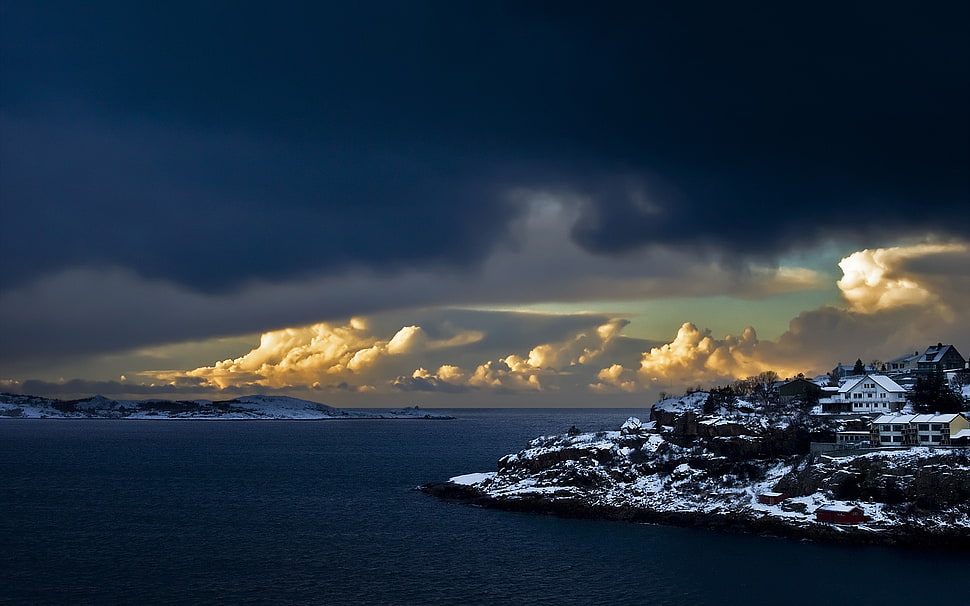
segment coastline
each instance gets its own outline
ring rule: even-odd
[[[675,526],[731,533],[742,533],[794,540],[803,540],[861,546],[885,546],[944,552],[970,552],[970,534],[950,534],[930,532],[922,528],[906,525],[890,530],[875,531],[862,527],[821,523],[792,524],[771,516],[754,517],[736,512],[708,513],[697,511],[663,511],[642,507],[593,504],[582,499],[554,498],[538,495],[510,498],[497,498],[474,486],[445,481],[423,484],[415,489],[445,502],[506,511],[572,518]]]
[[[647,424],[632,416],[616,431],[583,432],[572,426],[567,433],[534,438],[520,451],[499,458],[495,472],[465,474],[422,485],[417,489],[444,500],[489,508],[573,517],[692,527],[823,542],[970,552],[970,449],[918,447],[887,450],[877,449],[839,456],[812,453],[810,446],[861,420],[817,418],[791,407],[762,410],[720,409],[704,412],[707,393],[696,393],[654,404]]]

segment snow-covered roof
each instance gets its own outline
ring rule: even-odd
[[[957,413],[953,413],[951,414],[943,414],[933,415],[929,414],[915,415],[915,418],[910,422],[923,423],[947,423],[951,422],[959,416],[963,416]]]
[[[951,435],[951,439],[970,438],[970,429],[963,429],[956,433]]]
[[[777,498],[785,496],[785,494],[780,492],[764,492],[759,495],[760,496],[770,497],[773,498]]]
[[[914,419],[916,415],[901,415],[898,414],[894,415],[881,415],[871,422],[874,424],[909,423]]]
[[[953,350],[955,354],[959,354],[952,345],[937,344],[937,345],[928,347],[922,356],[919,358],[918,363],[935,363],[941,361],[949,350]]]
[[[840,394],[850,391],[864,381],[869,380],[873,381],[880,387],[888,392],[904,393],[907,390],[901,386],[890,378],[884,375],[876,374],[867,374],[860,377],[849,378],[839,389]]]
[[[905,363],[910,362],[920,356],[919,352],[915,352],[912,354],[906,354],[902,356],[893,359],[886,362],[887,364],[900,363]]]
[[[830,503],[823,505],[816,509],[816,511],[822,510],[823,511],[830,511],[835,512],[848,513],[858,509],[860,509],[856,506]]]
[[[909,415],[881,415],[872,421],[873,424],[908,423],[949,423],[958,417],[964,416],[959,413],[950,413],[948,414],[931,414]]]

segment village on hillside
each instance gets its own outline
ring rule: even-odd
[[[838,364],[830,373],[810,380],[801,377],[776,383],[777,400],[781,402],[799,402],[811,406],[810,415],[834,418],[856,419],[866,426],[836,432],[834,443],[816,443],[812,445],[813,452],[850,449],[881,449],[920,446],[943,447],[970,447],[970,420],[967,413],[970,397],[970,364],[953,345],[939,343],[928,347],[922,352],[917,351],[883,363],[864,364],[858,359],[853,366]]]
[[[618,431],[584,431],[573,425],[565,434],[537,436],[523,449],[500,458],[495,472],[473,473],[422,486],[422,490],[445,499],[504,509],[725,529],[741,529],[774,536],[867,544],[909,545],[935,549],[966,549],[970,544],[970,367],[954,346],[940,343],[885,363],[837,365],[832,372],[812,379],[800,376],[782,381],[772,370],[711,389],[690,388],[682,395],[663,394],[650,408],[649,422],[631,416]]]
[[[843,419],[848,429],[836,431],[834,442],[812,442],[811,453],[827,458],[860,455],[876,451],[927,447],[933,449],[970,448],[970,360],[966,360],[953,345],[938,343],[920,352],[904,355],[884,363],[863,364],[861,359],[851,366],[840,363],[829,373],[810,380],[800,377],[774,384],[776,401],[811,405],[810,416]],[[869,520],[861,508],[850,504],[827,504],[815,510],[816,521],[840,524],[857,524]],[[757,496],[762,505],[778,505],[790,496],[782,492],[765,492]]]

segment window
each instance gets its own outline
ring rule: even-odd
[[[929,431],[929,425],[927,424],[919,424],[918,427],[918,431]]]
[[[892,436],[892,441],[895,442],[901,442],[903,441],[903,437],[901,436]]]
[[[891,431],[892,427],[891,425],[881,425],[880,430],[886,432]]]

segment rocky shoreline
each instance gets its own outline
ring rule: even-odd
[[[581,518],[670,525],[824,542],[970,552],[970,449],[937,450],[926,448],[870,452],[856,456],[810,455],[807,442],[839,429],[846,421],[821,420],[787,410],[727,410],[701,411],[707,394],[697,393],[672,402],[666,401],[654,406],[648,424],[631,417],[618,431],[582,432],[572,427],[567,433],[536,438],[524,450],[501,457],[494,472],[456,476],[448,481],[427,483],[417,489],[443,500],[486,508]],[[866,518],[859,524],[835,524],[816,520],[816,509],[830,507],[855,508]],[[760,497],[773,492],[785,496],[770,504]]]
[[[663,511],[627,506],[594,505],[579,499],[553,499],[537,496],[510,499],[493,497],[473,487],[447,482],[433,482],[419,486],[417,490],[447,502],[498,510],[573,518],[633,523],[654,524],[703,529],[721,532],[754,534],[761,536],[852,545],[879,545],[935,551],[970,552],[970,535],[938,533],[931,532],[919,527],[901,526],[891,531],[875,532],[858,528],[817,523],[805,526],[798,526],[767,516],[756,518],[734,513],[713,513],[678,511]]]

